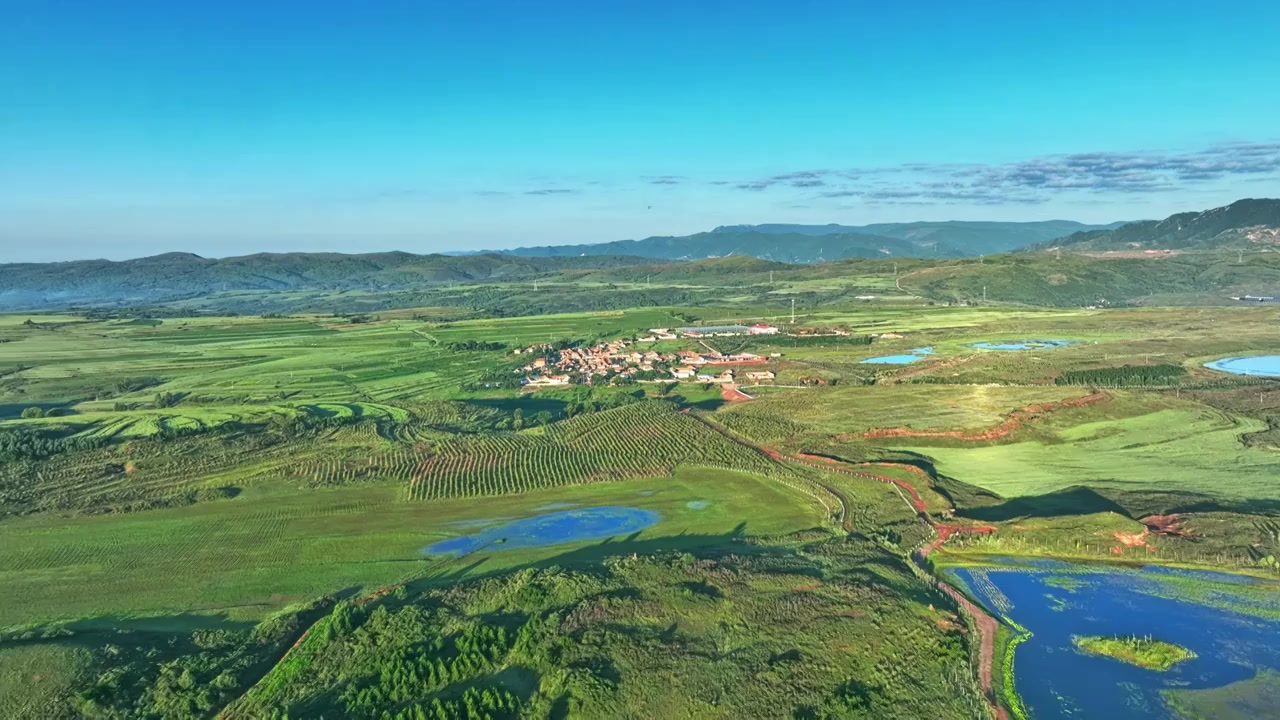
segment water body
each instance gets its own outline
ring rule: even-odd
[[[903,354],[874,357],[863,360],[860,364],[894,364],[896,365],[913,363],[933,353],[933,347],[914,348],[910,354]]]
[[[988,342],[972,343],[970,347],[987,350],[1006,351],[1023,351],[1049,349],[1063,347],[1074,344],[1076,341],[1060,339],[1030,339],[1018,341]]]
[[[1280,355],[1262,355],[1246,357],[1231,357],[1205,363],[1204,367],[1239,375],[1275,377],[1280,377]]]
[[[662,518],[657,512],[636,508],[605,506],[547,513],[485,528],[473,534],[445,539],[423,548],[423,553],[429,555],[453,555],[459,557],[481,550],[499,550],[536,547],[586,540],[595,540],[640,531],[657,523]]]
[[[701,500],[694,500],[686,503],[686,507],[690,509],[697,510],[705,509],[711,505],[711,501]]]
[[[1271,611],[1280,610],[1280,597],[1243,595],[1242,586],[1256,581],[1215,573],[1198,573],[1160,568],[1131,569],[1038,562],[995,567],[954,569],[947,572],[963,581],[995,615],[1008,617],[1031,632],[1033,636],[1016,647],[1014,659],[1015,688],[1034,718],[1178,718],[1161,697],[1164,690],[1215,688],[1251,678],[1261,669],[1280,670],[1280,621],[1264,619],[1221,607],[1223,601]],[[1164,672],[1143,669],[1111,658],[1087,655],[1074,649],[1072,636],[1148,636],[1187,647],[1199,655]],[[1193,583],[1216,603],[1208,605],[1185,600],[1188,595],[1186,583]],[[1280,706],[1271,717],[1280,717]]]

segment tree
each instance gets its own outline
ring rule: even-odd
[[[21,417],[27,419],[41,418],[45,416],[44,410],[39,407],[33,406],[24,409],[21,414]]]
[[[521,430],[524,424],[523,411],[520,407],[514,411],[512,425],[513,430]]]

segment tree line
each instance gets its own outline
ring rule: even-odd
[[[1055,379],[1055,383],[1062,386],[1079,385],[1117,387],[1126,386],[1165,386],[1176,383],[1186,376],[1186,370],[1183,366],[1174,364],[1156,364],[1152,365],[1128,365],[1115,367],[1065,371]]]

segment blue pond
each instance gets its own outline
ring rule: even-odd
[[[483,529],[473,534],[445,539],[423,548],[424,554],[463,556],[477,551],[537,547],[578,541],[602,539],[621,534],[633,533],[652,526],[661,519],[657,512],[635,508],[606,506],[554,512],[516,520]]]
[[[910,354],[904,354],[874,357],[863,360],[860,364],[908,364],[916,362],[924,357],[933,353],[933,347],[914,348]]]
[[[1059,339],[1029,339],[1018,341],[990,342],[973,343],[969,346],[980,349],[1003,351],[1021,351],[1050,349],[1072,345],[1076,341]]]
[[[1205,363],[1205,367],[1238,375],[1257,376],[1280,376],[1280,355],[1263,355],[1247,357],[1231,357]]]
[[[1034,718],[1178,718],[1161,697],[1164,690],[1214,688],[1250,678],[1263,669],[1280,670],[1280,623],[1222,608],[1171,598],[1187,596],[1177,581],[1190,579],[1204,588],[1208,582],[1212,598],[1237,602],[1237,606],[1276,608],[1274,598],[1264,601],[1240,595],[1242,581],[1235,577],[1157,568],[1123,570],[1056,563],[1029,563],[1016,568],[1004,567],[954,569],[949,572],[963,581],[985,606],[1029,629],[1033,636],[1015,648],[1015,687]],[[1150,671],[1109,658],[1083,654],[1074,649],[1073,635],[1117,636],[1149,636],[1190,648],[1199,655],[1164,672]]]

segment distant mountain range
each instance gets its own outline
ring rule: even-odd
[[[390,290],[436,284],[512,280],[568,270],[604,269],[653,263],[650,259],[596,256],[556,258],[526,258],[497,255],[452,256],[389,252],[353,255],[332,253],[267,253],[219,259],[204,258],[190,253],[171,253],[125,261],[92,260],[50,263],[0,264],[0,308],[9,308],[130,303],[157,303],[233,290]]]
[[[703,303],[725,288],[756,288],[767,295],[777,282],[884,275],[899,271],[903,290],[931,299],[1067,305],[1129,303],[1154,294],[1276,294],[1280,283],[1280,199],[1241,200],[1225,207],[1059,236],[1066,230],[1088,226],[1062,221],[1038,223],[923,223],[846,226],[769,225],[724,227],[684,238],[661,238],[594,245],[523,249],[509,254],[421,255],[399,252],[350,255],[331,253],[261,254],[215,260],[181,252],[118,262],[102,260],[0,265],[0,310],[99,305],[160,304],[223,293],[275,291],[275,296],[245,295],[237,308],[288,307],[299,302],[290,292],[330,293],[356,290],[341,302],[386,292],[437,292],[442,284],[517,283],[535,278],[558,283],[554,293],[528,293],[502,307],[504,312],[533,312],[542,307],[566,310],[565,293],[582,291],[571,307],[590,310],[603,305]],[[473,290],[492,297],[512,289],[487,287]],[[472,298],[478,306],[490,307],[497,299]],[[981,262],[963,257],[974,253],[989,256]],[[703,288],[699,293],[680,295],[687,287]]]
[[[1280,250],[1280,199],[1244,199],[1226,206],[1198,212],[1179,213],[1160,221],[1146,221],[1130,223],[1117,228],[1081,232],[1030,248],[1034,250],[1058,250],[1083,253],[1145,253],[1162,251],[1187,252],[1271,251]]]
[[[1008,252],[1085,231],[1110,230],[1124,224],[1089,225],[1072,221],[1054,220],[1038,222],[971,222],[957,221],[872,224],[863,226],[774,224],[721,226],[711,231],[685,236],[665,236],[591,244],[527,247],[490,252],[523,257],[550,257],[604,255],[622,255],[671,260],[688,260],[735,255],[746,255],[787,263],[808,263],[853,258],[907,257],[926,258],[959,258]]]

